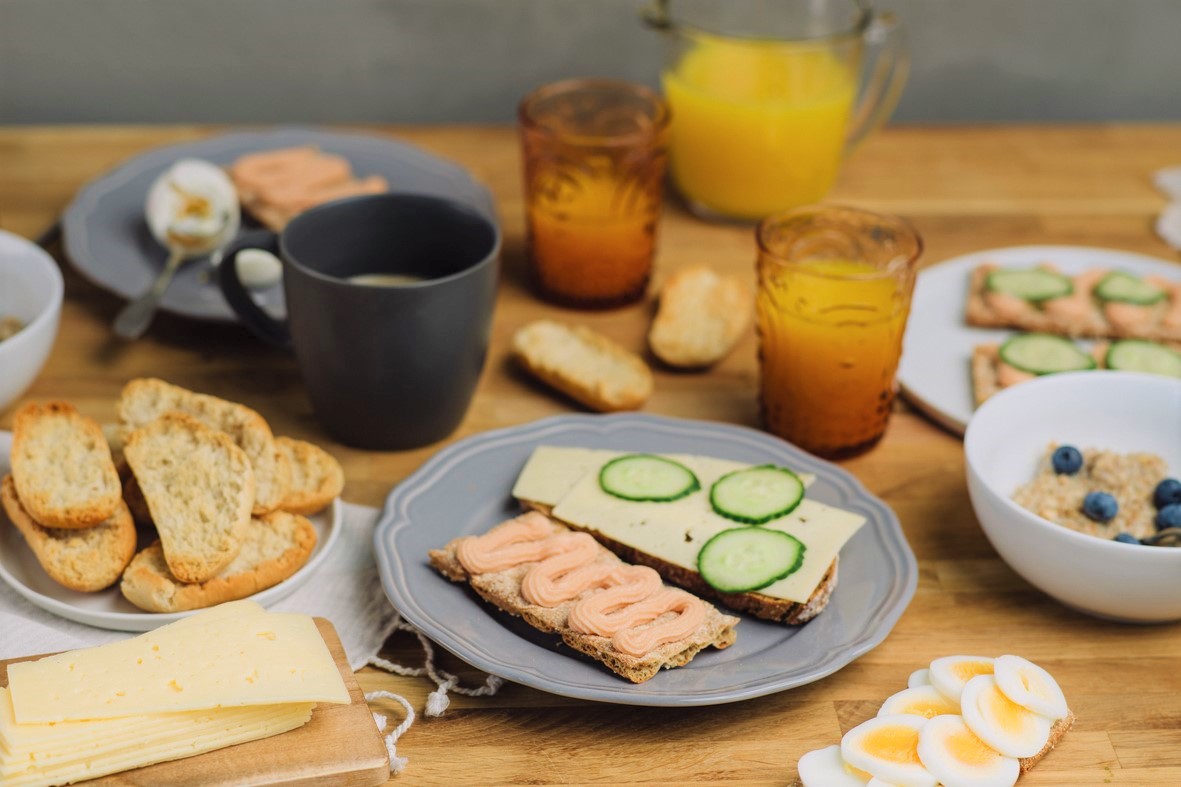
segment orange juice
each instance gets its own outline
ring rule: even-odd
[[[812,263],[806,260],[794,265],[760,264],[760,288],[758,304],[761,368],[761,403],[766,429],[812,452],[830,456],[857,452],[872,445],[884,432],[894,397],[894,376],[900,355],[909,304],[908,285],[865,262],[825,260]]]
[[[857,56],[830,48],[808,44],[725,38],[696,33],[687,44],[689,48],[663,76],[663,87],[673,115],[670,161],[673,180],[684,197],[692,204],[721,215],[754,220],[780,210],[818,201],[831,188],[839,170],[857,90]]]

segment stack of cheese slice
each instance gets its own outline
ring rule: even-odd
[[[799,760],[799,774],[804,787],[887,787],[892,784],[901,787],[1012,787],[1021,775],[1046,754],[1074,722],[1060,687],[1044,669],[1022,658],[1008,655],[997,658],[954,656],[934,660],[929,667],[912,674],[906,689],[888,698],[876,717],[848,731],[839,745],[810,752]]]
[[[348,704],[350,697],[332,657],[310,616],[267,612],[251,601],[225,604],[132,639],[9,666],[9,688],[0,688],[0,784],[17,786],[66,784],[164,761],[178,759],[292,730],[308,721],[317,702]]]

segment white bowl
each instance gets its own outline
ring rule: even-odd
[[[973,507],[984,532],[1001,557],[1024,579],[1064,604],[1091,615],[1128,622],[1161,622],[1181,619],[1181,548],[1136,546],[1080,533],[1038,517],[1010,500],[1012,493],[1034,476],[1038,462],[1050,442],[1122,452],[1147,451],[1162,456],[1172,477],[1181,476],[1181,381],[1165,377],[1122,372],[1092,371],[1046,376],[1010,388],[989,399],[971,418],[965,436],[967,480]]]
[[[36,245],[14,234],[0,230],[0,317],[12,316],[24,323],[24,328],[11,338],[0,342],[0,411],[4,410],[28,388],[47,360],[57,334],[64,291],[62,276],[54,259]]]

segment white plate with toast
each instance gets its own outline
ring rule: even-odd
[[[955,433],[962,435],[975,409],[970,368],[973,349],[980,344],[1000,343],[1018,331],[972,327],[965,322],[965,305],[972,271],[983,263],[995,263],[1002,266],[1031,267],[1044,262],[1054,263],[1065,275],[1075,275],[1092,268],[1123,270],[1140,277],[1156,275],[1176,280],[1181,279],[1181,266],[1162,259],[1120,250],[1067,246],[1024,246],[980,251],[961,256],[924,269],[917,277],[898,375],[901,390],[909,402],[937,423]]]
[[[789,689],[828,676],[881,643],[907,606],[917,584],[917,565],[894,513],[847,472],[764,433],[744,427],[639,414],[604,415],[564,415],[469,437],[439,452],[391,493],[376,529],[375,549],[384,589],[398,611],[440,645],[472,665],[509,680],[563,696],[632,705],[687,706],[727,703]],[[825,611],[799,628],[742,615],[735,643],[723,650],[706,649],[683,667],[664,670],[645,682],[633,685],[519,620],[494,611],[464,585],[452,583],[431,568],[426,554],[458,536],[481,533],[522,511],[509,492],[528,457],[541,444],[673,454],[699,454],[751,464],[774,463],[817,476],[807,493],[819,501],[865,516],[866,522],[840,552],[840,580]]]
[[[201,610],[168,613],[153,613],[140,610],[123,597],[117,586],[93,593],[73,591],[57,583],[46,574],[18,531],[0,509],[0,578],[17,593],[38,607],[73,621],[105,629],[125,631],[147,631],[196,613]],[[317,542],[307,563],[288,579],[253,595],[251,599],[265,606],[283,599],[307,582],[332,549],[340,534],[341,507],[338,497],[327,509],[308,518],[316,530]],[[0,476],[8,472],[12,433],[0,430]]]

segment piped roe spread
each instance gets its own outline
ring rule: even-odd
[[[1073,447],[1051,444],[1039,462],[1038,471],[1033,480],[1019,488],[1013,496],[1014,501],[1031,512],[1052,522],[1079,532],[1107,539],[1126,534],[1138,540],[1153,538],[1159,528],[1155,523],[1158,511],[1153,499],[1155,489],[1166,478],[1168,469],[1162,457],[1149,453],[1118,453],[1106,450],[1089,448],[1079,451]],[[1118,540],[1131,543],[1127,537]],[[1079,453],[1082,459],[1080,464],[1076,457]]]

